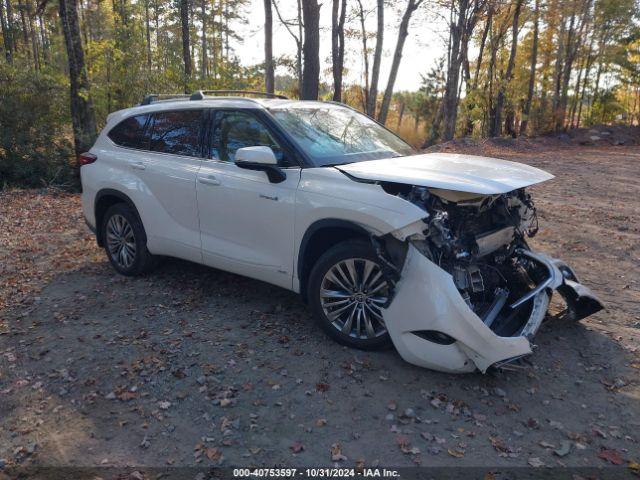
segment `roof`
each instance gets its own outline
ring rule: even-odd
[[[265,109],[277,107],[289,106],[293,107],[314,104],[327,106],[332,104],[328,102],[309,101],[281,98],[252,98],[240,96],[204,96],[204,98],[191,100],[190,96],[186,95],[177,97],[163,98],[160,95],[158,99],[146,104],[142,104],[114,112],[108,115],[107,119],[107,123],[114,121],[119,121],[132,115],[161,111],[180,109],[196,109],[205,107],[214,108],[253,109]]]

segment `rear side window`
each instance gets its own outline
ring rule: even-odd
[[[144,132],[144,128],[148,118],[148,115],[137,115],[139,116],[130,117],[124,120],[117,125],[108,133],[108,137],[117,145],[130,148],[141,148],[142,139]]]
[[[182,111],[158,112],[153,115],[150,125],[150,139],[148,149],[155,152],[198,157],[201,156],[200,137],[202,122],[203,110],[184,110]]]

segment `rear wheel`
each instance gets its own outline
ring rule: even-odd
[[[314,316],[322,328],[333,338],[341,344],[362,349],[376,349],[388,345],[390,341],[381,311],[389,298],[390,288],[376,254],[371,245],[364,241],[351,240],[338,244],[322,255],[313,268],[309,280],[309,300]]]
[[[103,243],[108,258],[112,266],[120,273],[127,276],[133,276],[142,274],[150,270],[155,264],[155,259],[146,248],[146,236],[143,225],[135,211],[123,202],[110,207],[105,214],[103,221]]]

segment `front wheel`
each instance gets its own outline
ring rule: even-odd
[[[380,262],[372,246],[368,242],[351,240],[336,245],[323,254],[312,269],[309,280],[309,300],[314,316],[323,330],[339,343],[352,347],[368,350],[381,348],[389,344],[390,340],[382,314],[382,308],[386,304],[390,294],[390,287],[382,269]]]

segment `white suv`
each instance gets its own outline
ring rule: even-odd
[[[138,275],[150,269],[157,255],[177,257],[268,282],[302,294],[322,328],[340,343],[369,350],[392,342],[404,359],[415,364],[449,372],[483,371],[531,353],[531,341],[546,313],[552,290],[557,290],[567,302],[567,315],[577,320],[603,308],[599,301],[579,282],[571,269],[561,262],[530,250],[525,239],[537,231],[536,210],[525,187],[552,178],[547,172],[525,165],[490,158],[450,154],[420,154],[387,129],[349,107],[336,103],[212,96],[213,92],[198,92],[187,98],[147,97],[141,105],[111,114],[91,151],[80,156],[84,215],[115,269],[125,275]]]

